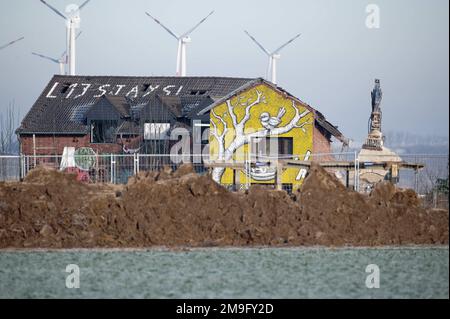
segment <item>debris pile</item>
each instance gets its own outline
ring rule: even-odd
[[[368,197],[346,189],[336,178],[314,163],[300,191],[290,195],[283,191],[269,190],[253,185],[246,193],[230,192],[213,181],[210,177],[197,175],[190,165],[184,165],[174,172],[168,168],[160,172],[143,172],[129,179],[127,185],[85,184],[77,181],[75,175],[37,167],[21,182],[0,182],[0,248],[146,247],[157,246],[250,246],[254,245],[287,246],[315,245],[338,246],[348,245],[357,246],[399,245],[410,244],[448,244],[448,210],[427,210],[421,207],[419,199],[413,191],[396,189],[391,183],[380,183]]]

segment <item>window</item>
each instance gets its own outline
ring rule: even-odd
[[[285,190],[288,194],[292,194],[293,188],[293,184],[285,183],[283,183],[282,186],[282,190]]]
[[[252,145],[252,150],[254,155],[263,157],[267,156],[274,157],[286,157],[293,154],[293,137],[267,137],[265,138],[258,138],[253,140]]]
[[[114,143],[116,140],[116,133],[118,121],[116,120],[90,120],[91,132],[91,143]]]
[[[164,140],[169,139],[170,123],[145,123],[144,126],[144,139],[147,140]]]
[[[71,83],[64,83],[62,88],[61,89],[61,94],[63,94],[67,92],[71,85]]]
[[[278,155],[286,156],[287,155],[292,155],[293,153],[293,138],[291,137],[285,137],[275,138],[269,137],[271,138],[266,138],[266,145],[270,145],[271,140],[275,139],[278,143]]]

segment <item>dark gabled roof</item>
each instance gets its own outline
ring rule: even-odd
[[[118,135],[122,134],[127,135],[138,135],[142,133],[142,127],[137,123],[133,121],[123,121],[119,127],[118,126],[117,133]]]
[[[140,114],[140,118],[142,121],[161,122],[168,122],[176,119],[181,112],[177,111],[176,101],[172,100],[168,101],[158,95],[154,96],[143,108]]]
[[[198,120],[205,121],[209,123],[209,114],[199,115],[198,112],[214,102],[214,100],[209,96],[200,96],[202,97],[194,96],[186,96],[181,98],[183,106],[183,116],[189,119],[194,120]]]
[[[25,117],[16,132],[20,134],[85,134],[89,132],[85,119],[85,115],[94,104],[105,94],[114,106],[123,114],[133,115],[157,95],[182,98],[189,97],[199,98],[203,96],[208,96],[214,100],[219,99],[253,79],[246,78],[208,77],[140,77],[116,76],[73,76],[55,75],[48,84]],[[128,100],[129,110],[124,105],[123,100]]]
[[[259,84],[266,83],[270,85],[271,86],[275,86],[270,82],[266,81],[262,78],[258,78],[251,81],[250,81],[232,91],[231,91],[227,94],[219,99],[217,99],[211,104],[202,109],[198,110],[197,115],[202,115],[207,113],[212,109],[217,106],[225,102],[235,96],[245,91],[250,88]]]
[[[130,106],[126,99],[122,97],[114,97],[102,96],[93,104],[85,114],[86,119],[107,119],[111,120],[111,119],[130,118]]]
[[[183,107],[181,101],[180,96],[171,96],[157,95],[157,97],[156,98],[160,100],[163,107],[170,111],[173,116],[177,118],[182,117],[182,109]]]
[[[125,118],[130,117],[130,105],[128,101],[123,97],[117,96],[119,97],[105,96],[103,97],[108,100],[115,108],[121,116]]]
[[[191,120],[197,119],[205,121],[209,121],[208,114],[209,110],[235,95],[240,93],[255,85],[263,83],[298,101],[315,112],[316,124],[323,128],[332,135],[344,142],[345,138],[339,130],[325,119],[321,113],[281,88],[261,78],[198,77],[141,77],[119,76],[73,76],[55,75],[51,80],[22,121],[15,133],[22,134],[87,134],[89,130],[86,121],[86,115],[92,107],[102,99],[106,99],[117,111],[124,118],[130,118],[136,120],[147,111],[163,119],[168,116],[175,118],[185,117]],[[123,124],[118,132],[136,132],[137,128],[130,124]],[[148,111],[148,105],[157,105],[155,109]]]

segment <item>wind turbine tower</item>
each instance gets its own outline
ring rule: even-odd
[[[90,0],[86,0],[82,5],[78,6],[73,4],[66,7],[66,11],[67,15],[65,15],[49,4],[45,0],[40,0],[41,2],[66,21],[66,41],[68,57],[68,64],[69,68],[68,75],[76,75],[76,29],[80,28],[80,22],[81,20],[79,15],[80,11]]]
[[[211,11],[209,14],[189,30],[179,36],[161,23],[158,19],[155,18],[146,11],[146,15],[152,19],[168,32],[172,36],[178,41],[177,59],[176,76],[186,76],[186,45],[191,42],[190,34],[201,24],[211,15],[215,12]]]
[[[61,75],[65,75],[66,73],[65,67],[68,63],[68,58],[67,51],[64,51],[59,58],[54,58],[43,55],[38,53],[32,52],[33,55],[40,57],[44,59],[49,60],[55,63],[59,64],[60,73]],[[81,31],[77,34],[76,39],[80,36],[82,32]]]
[[[298,34],[272,52],[269,51],[264,47],[250,34],[246,31],[244,29],[244,31],[250,38],[269,58],[268,66],[266,74],[266,78],[267,80],[273,82],[271,83],[277,84],[277,67],[276,69],[277,60],[279,60],[281,56],[279,53],[282,49],[299,37],[302,34]]]

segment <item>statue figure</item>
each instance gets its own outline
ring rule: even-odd
[[[382,91],[380,87],[380,81],[379,79],[375,79],[375,86],[371,93],[372,105],[372,112],[376,111],[380,111],[380,107],[379,106],[381,102],[382,98]]]
[[[380,106],[382,98],[382,93],[379,79],[375,79],[375,85],[371,93],[371,97],[372,111],[369,119],[368,132],[369,133],[365,143],[364,142],[363,148],[370,149],[382,150],[383,144],[383,135],[381,131],[382,112]]]

